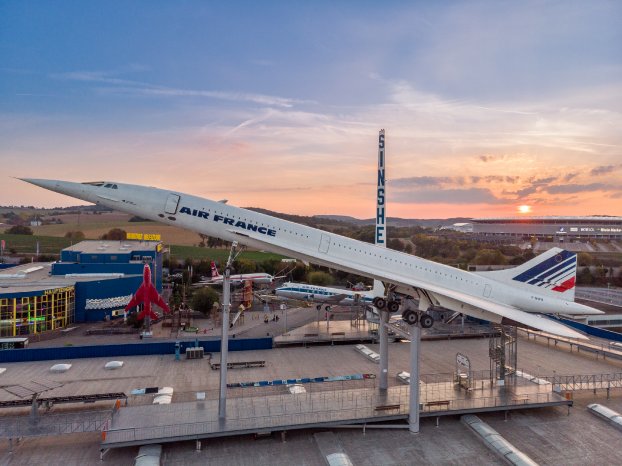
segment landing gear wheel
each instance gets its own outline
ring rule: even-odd
[[[331,306],[326,306],[325,309],[326,312],[330,312],[331,310]]]
[[[319,305],[316,305],[316,309],[319,311],[321,311],[322,304],[321,306],[321,304],[317,304]]]
[[[381,310],[385,308],[387,304],[387,302],[385,298],[381,297],[375,297],[372,302],[372,303],[376,308]]]
[[[387,305],[387,308],[390,313],[396,313],[399,309],[399,303],[395,301],[389,301]]]
[[[416,324],[418,320],[418,316],[417,312],[411,310],[407,310],[402,314],[402,318],[406,323],[410,325],[414,325]]]
[[[421,315],[420,320],[420,326],[425,329],[430,328],[433,326],[434,320],[432,316],[425,313]]]

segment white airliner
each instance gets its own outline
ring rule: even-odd
[[[252,282],[255,284],[270,284],[274,282],[274,280],[282,277],[275,277],[267,273],[251,273],[247,274],[236,274],[230,276],[232,284],[238,285],[246,281]],[[214,260],[211,263],[211,278],[206,280],[201,280],[194,285],[220,285],[223,281],[223,277],[219,272]]]
[[[83,200],[229,241],[236,241],[242,244],[378,280],[390,284],[396,293],[419,297],[419,307],[422,312],[435,305],[492,322],[530,327],[566,337],[585,338],[582,334],[558,322],[540,314],[599,314],[603,312],[574,302],[574,289],[577,261],[576,254],[556,248],[550,250],[518,267],[502,271],[476,274],[335,234],[222,203],[170,190],[112,182],[92,182],[80,183],[55,180],[23,179],[29,183]],[[420,317],[429,315],[408,310],[403,317],[406,321],[414,325]],[[382,304],[380,297],[375,305]]]
[[[304,301],[309,301],[322,304],[333,305],[351,306],[356,304],[367,305],[372,305],[375,297],[380,296],[384,293],[384,286],[381,291],[376,290],[362,291],[356,291],[352,290],[326,287],[300,283],[288,282],[272,290],[276,296]],[[329,305],[326,310],[330,310]]]

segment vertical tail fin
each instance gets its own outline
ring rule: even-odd
[[[218,270],[214,261],[211,261],[211,275],[212,279],[215,279],[220,277]]]
[[[558,248],[553,248],[517,267],[500,271],[484,272],[483,274],[502,281],[512,282],[515,286],[522,284],[526,288],[530,286],[537,287],[540,293],[549,293],[555,297],[574,302],[577,264],[577,254]]]

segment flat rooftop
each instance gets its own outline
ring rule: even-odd
[[[27,292],[40,291],[44,290],[74,286],[77,282],[94,280],[93,275],[85,274],[84,276],[74,275],[67,277],[63,275],[50,275],[52,263],[42,262],[35,262],[33,263],[23,264],[0,270],[0,295]],[[103,280],[115,278],[112,274],[96,276],[97,280]]]
[[[52,380],[64,384],[45,393],[45,397],[122,391],[129,395],[132,389],[151,387],[174,387],[173,402],[189,403],[196,399],[196,392],[206,392],[208,399],[218,398],[219,372],[210,368],[209,359],[176,361],[172,355],[65,360],[1,364],[6,370],[0,377],[0,387],[38,379]],[[486,413],[479,416],[536,462],[543,464],[611,464],[619,462],[617,446],[621,433],[585,411],[585,405],[598,401],[615,410],[622,411],[622,390],[612,390],[612,399],[606,400],[604,389],[596,392],[575,392],[575,408],[560,407],[513,412],[505,422],[503,413]],[[334,437],[356,465],[457,464],[473,461],[483,464],[502,464],[456,417],[442,418],[437,428],[434,419],[421,419],[421,432],[415,436],[406,430],[354,429],[329,429]],[[203,451],[196,452],[194,442],[180,442],[164,445],[163,454],[164,464],[271,465],[325,465],[317,430],[288,431],[284,443],[278,434],[258,441],[248,436],[202,440]],[[377,373],[379,366],[354,350],[354,345],[281,348],[254,352],[229,352],[229,361],[265,360],[265,367],[228,370],[228,383],[305,377],[334,376],[361,373]],[[99,464],[100,433],[85,433],[44,438],[25,438],[8,453],[4,439],[0,452],[0,464]],[[562,346],[548,346],[544,338],[535,341],[520,337],[518,344],[518,367],[532,375],[618,373],[622,371],[622,361],[597,359],[593,354],[571,352]],[[489,370],[488,338],[462,340],[421,341],[421,374],[453,373],[454,369],[457,352],[469,356],[474,371]],[[389,383],[392,387],[398,384],[396,373],[409,370],[409,342],[389,344]],[[138,447],[112,449],[105,455],[103,464],[131,464]],[[48,414],[98,408],[110,409],[111,402],[99,402],[92,405],[54,405]],[[266,387],[229,389],[228,397],[266,397]],[[330,389],[373,388],[376,381],[335,382]],[[129,406],[151,403],[153,395],[129,396]],[[49,369],[55,363],[72,363],[69,372],[54,375]],[[105,370],[103,365],[111,359],[124,360],[124,367],[116,370]],[[0,389],[0,399],[9,399],[13,396]],[[0,415],[16,414],[14,408],[3,411]],[[379,351],[378,345],[367,344],[372,350]],[[212,358],[219,360],[218,352]]]
[[[66,248],[62,251],[71,251],[92,254],[100,254],[104,253],[113,254],[127,254],[133,251],[140,251],[155,250],[160,241],[150,241],[128,240],[119,241],[111,240],[86,240]]]

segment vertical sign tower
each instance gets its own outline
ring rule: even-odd
[[[375,244],[382,247],[386,247],[386,189],[385,184],[386,180],[385,173],[385,132],[383,128],[379,133],[378,144],[377,196],[375,238]],[[389,319],[389,313],[385,306],[385,309],[379,310],[379,328],[378,328],[380,348],[379,375],[379,388],[385,391],[388,387],[388,330],[387,326]],[[375,296],[385,295],[385,291],[383,283],[375,279],[373,288]]]
[[[377,196],[376,217],[375,240],[375,244],[381,246],[386,247],[386,198],[385,175],[385,130],[383,129],[379,131],[378,148],[378,160],[377,183]]]

